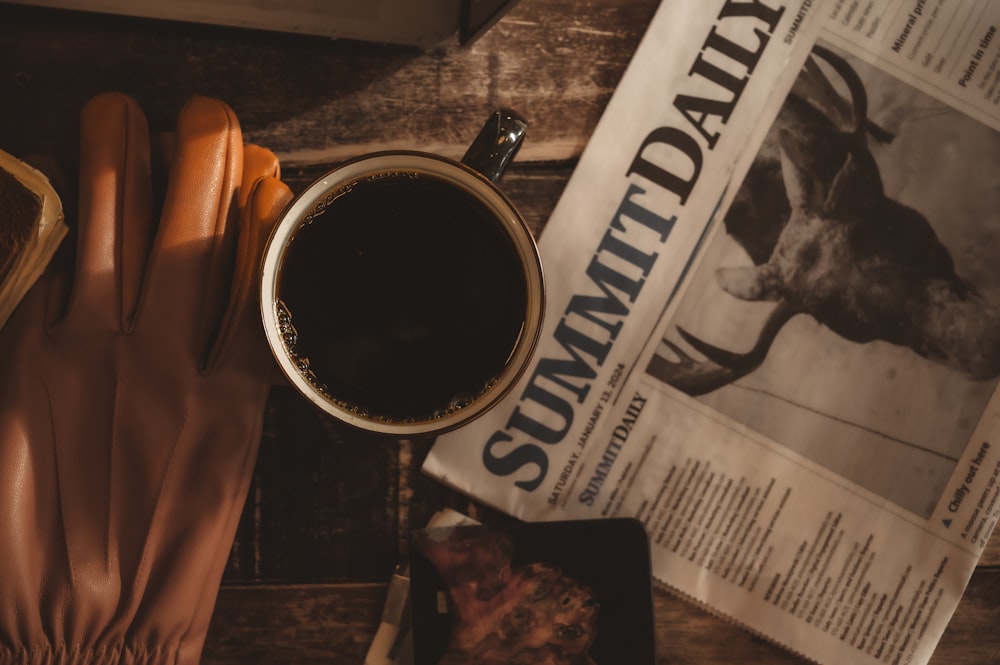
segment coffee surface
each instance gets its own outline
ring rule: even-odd
[[[278,298],[287,310],[297,335],[289,353],[314,385],[334,401],[368,417],[400,422],[431,419],[453,411],[484,391],[500,374],[520,335],[526,311],[527,287],[515,246],[491,211],[476,197],[431,175],[408,173],[383,173],[358,181],[331,200],[295,233],[287,248],[278,283]]]

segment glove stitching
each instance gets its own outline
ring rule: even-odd
[[[225,154],[222,158],[225,168],[222,179],[222,196],[218,198],[212,237],[213,239],[207,275],[208,284],[217,288],[219,279],[215,276],[224,265],[225,247],[231,242],[226,233],[235,223],[238,227],[238,219],[234,220],[234,212],[238,210],[239,185],[234,174],[235,162],[232,158],[232,140],[234,132],[240,131],[231,111],[226,107],[227,128],[225,134]],[[204,354],[199,360],[199,374],[204,375],[210,372],[210,360],[216,341],[220,320],[213,320],[211,313],[219,307],[212,300],[213,293],[208,292],[202,302],[201,324],[206,341],[200,352]]]
[[[238,271],[252,269],[245,259],[254,249],[254,225],[257,203],[255,193],[265,178],[259,178],[252,183],[246,204],[241,216],[236,225],[236,248],[233,277],[230,286],[229,304],[224,311],[216,338],[202,368],[202,374],[208,374],[225,361],[233,344],[229,342],[244,314],[249,299],[247,294],[254,280],[243,275]],[[251,270],[254,275],[257,270]]]

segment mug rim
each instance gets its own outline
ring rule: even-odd
[[[495,406],[516,384],[526,370],[540,338],[544,308],[545,292],[540,255],[532,233],[514,206],[493,182],[467,165],[436,154],[406,150],[394,150],[366,154],[342,163],[315,180],[285,207],[269,235],[262,257],[258,294],[260,315],[269,349],[285,377],[300,394],[329,415],[362,430],[397,436],[431,436],[453,430],[475,419]],[[526,277],[526,309],[521,332],[503,368],[494,382],[468,405],[434,418],[400,421],[368,416],[326,395],[297,368],[282,337],[277,295],[278,274],[288,245],[308,213],[314,212],[327,196],[366,175],[394,171],[426,173],[459,187],[474,196],[493,213],[514,245]]]

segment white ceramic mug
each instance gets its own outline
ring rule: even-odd
[[[522,217],[495,184],[522,141],[526,125],[517,114],[504,110],[493,114],[461,162],[436,155],[409,151],[380,152],[348,161],[310,185],[284,211],[270,238],[263,258],[260,308],[266,335],[273,355],[290,383],[316,406],[336,418],[360,429],[398,436],[431,436],[459,427],[487,411],[509,391],[528,365],[539,337],[544,306],[543,272],[535,242]]]

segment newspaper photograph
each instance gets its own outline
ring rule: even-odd
[[[525,521],[637,517],[648,530],[655,582],[814,662],[927,663],[1000,516],[1000,275],[994,259],[1000,249],[1000,189],[995,184],[1000,148],[1000,4],[936,0],[759,2],[664,0],[625,73],[539,241],[548,284],[547,325],[533,366],[507,399],[478,422],[437,440],[424,466],[425,473]]]

